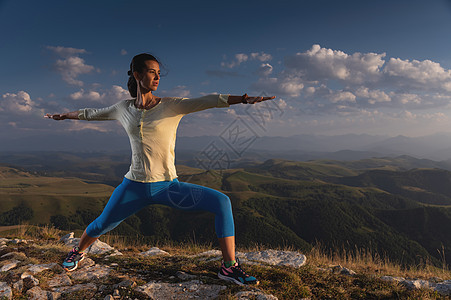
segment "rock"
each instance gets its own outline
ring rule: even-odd
[[[136,282],[132,280],[125,280],[113,286],[115,288],[130,288],[128,287],[132,288],[136,287]]]
[[[112,295],[108,295],[103,299],[106,300],[114,300],[114,297]]]
[[[102,278],[108,276],[111,271],[109,267],[100,265],[96,265],[86,268],[82,268],[75,271],[71,273],[71,278],[75,280],[93,280]]]
[[[28,299],[37,300],[39,300],[48,299],[48,295],[47,291],[42,290],[40,287],[36,286],[27,291],[26,294],[28,295]]]
[[[24,284],[22,279],[19,280],[13,284],[13,289],[14,289],[20,292],[23,290]]]
[[[445,281],[438,283],[433,287],[433,291],[434,290],[441,294],[446,296],[446,295],[450,296],[451,294],[451,280],[445,280]]]
[[[121,255],[123,254],[121,253],[106,243],[99,241],[101,240],[97,240],[85,251],[85,253],[100,254],[110,254],[110,256]],[[74,233],[72,232],[60,238],[60,241],[64,242],[66,245],[72,248],[79,245],[80,238],[74,238]]]
[[[116,297],[120,297],[120,295],[119,290],[115,289],[113,293],[113,297],[116,298]]]
[[[27,258],[25,254],[20,252],[10,252],[6,254],[5,254],[0,257],[0,259],[11,259],[22,260],[26,260]]]
[[[266,251],[251,252],[243,254],[247,260],[263,262],[272,265],[285,266],[289,266],[297,268],[304,265],[306,262],[306,256],[300,253],[291,251],[264,250]]]
[[[402,277],[383,276],[380,279],[384,281],[393,282],[398,282],[398,283],[403,281],[406,279]]]
[[[3,266],[0,268],[0,272],[5,272],[10,270],[16,267],[20,261],[16,260],[12,260],[8,261],[5,261]]]
[[[181,271],[177,271],[176,275],[179,279],[183,280],[196,279],[197,277],[197,276],[185,273],[186,272]]]
[[[261,292],[253,291],[242,291],[244,292],[239,292],[234,295],[235,296],[237,300],[244,300],[248,299],[263,300],[277,300],[278,298],[272,295],[265,294]]]
[[[48,286],[51,287],[67,286],[72,285],[72,281],[71,280],[67,274],[63,273],[58,275],[53,278],[48,282]]]
[[[332,266],[332,272],[336,274],[340,274],[345,275],[352,276],[356,275],[356,272],[345,267],[340,266],[342,265]]]
[[[404,285],[408,288],[411,289],[427,289],[436,285],[435,283],[430,282],[426,280],[422,280],[416,279],[418,280],[405,280],[400,283]]]
[[[145,252],[141,252],[140,255],[147,256],[165,255],[170,255],[169,253],[156,247],[152,247],[152,248]]]
[[[14,239],[10,241],[10,242],[14,244],[25,243],[23,244],[28,244],[28,241],[24,239]]]
[[[95,292],[97,290],[97,286],[95,284],[91,283],[86,283],[88,284],[78,284],[73,286],[69,286],[63,287],[53,288],[53,291],[59,293],[66,294],[81,291],[91,291]]]
[[[11,287],[5,282],[0,282],[0,299],[4,299],[2,298],[4,297],[9,300],[10,298],[11,300],[13,295]]]
[[[205,285],[201,282],[197,280],[192,280],[192,281],[181,283],[168,283],[158,282],[152,281],[142,286],[135,288],[135,290],[146,295],[148,297],[152,299],[173,299],[173,295],[177,295],[177,299],[190,299],[194,298],[205,299],[214,299],[218,296],[220,291],[225,289],[225,286],[215,285]]]
[[[10,239],[4,238],[0,238],[0,243],[5,243],[10,241]]]
[[[47,264],[43,264],[33,265],[28,268],[29,271],[34,275],[48,269],[51,269],[55,267],[58,267],[59,265],[55,263],[51,263]]]
[[[80,262],[79,263],[78,269],[84,268],[88,268],[95,265],[95,262],[91,259],[87,257],[86,257]]]
[[[23,287],[26,289],[30,289],[38,285],[39,285],[39,280],[33,276],[32,275],[28,275],[20,279],[24,280],[23,281]]]

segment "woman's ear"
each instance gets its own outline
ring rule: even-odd
[[[137,82],[140,82],[142,78],[141,77],[139,73],[140,72],[134,71],[133,73],[134,77]]]

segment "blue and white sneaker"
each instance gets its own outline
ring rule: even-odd
[[[222,263],[220,271],[218,273],[218,277],[221,279],[233,282],[239,285],[258,285],[259,281],[254,277],[247,274],[244,271],[241,267],[239,263],[239,262],[238,258],[235,264],[228,268],[225,267],[224,262]]]
[[[75,270],[78,266],[79,262],[83,260],[84,258],[84,253],[82,252],[78,252],[77,248],[73,248],[68,254],[62,265],[63,269],[64,269],[67,271],[71,271]]]

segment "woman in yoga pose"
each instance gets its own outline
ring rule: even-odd
[[[144,53],[135,56],[130,65],[128,87],[132,99],[121,101],[109,107],[99,109],[91,108],[60,114],[47,114],[46,117],[56,120],[72,119],[81,120],[118,120],[127,132],[130,141],[132,152],[131,165],[122,182],[114,191],[100,216],[88,225],[81,238],[78,246],[70,251],[63,263],[63,267],[68,271],[75,270],[84,256],[83,252],[99,237],[117,226],[126,218],[148,205],[161,204],[180,209],[209,211],[215,214],[215,229],[223,256],[223,261],[218,274],[219,278],[241,284],[259,284],[256,278],[245,273],[235,258],[235,236],[232,209],[229,197],[222,193],[210,188],[178,181],[174,162],[175,158],[174,149],[178,124],[183,116],[190,113],[216,107],[227,107],[233,104],[251,104],[276,98],[274,97],[250,97],[245,93],[242,97],[223,94],[205,96],[197,98],[168,97],[158,98],[152,93],[157,90],[160,79],[160,63],[154,56]],[[176,205],[182,201],[194,204],[187,206]]]

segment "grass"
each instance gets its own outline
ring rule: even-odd
[[[272,294],[280,299],[300,299],[305,298],[318,299],[446,299],[430,290],[410,290],[399,284],[381,281],[378,277],[386,275],[428,279],[432,277],[439,277],[443,279],[451,279],[451,272],[446,268],[434,268],[427,264],[403,268],[373,253],[368,249],[357,249],[352,252],[343,250],[333,252],[318,245],[306,254],[308,263],[304,266],[299,268],[258,265],[244,265],[246,272],[256,276],[260,281],[259,289],[265,293]],[[119,250],[126,249],[124,255],[107,258],[101,255],[88,255],[97,262],[105,264],[118,263],[111,275],[100,283],[107,285],[117,283],[124,275],[139,284],[143,284],[152,280],[175,283],[180,281],[175,275],[179,270],[195,276],[208,284],[227,285],[227,289],[221,292],[219,299],[234,299],[233,295],[241,291],[249,290],[249,288],[226,283],[217,279],[219,261],[204,261],[198,258],[191,258],[191,254],[198,253],[212,249],[212,244],[200,244],[193,241],[183,244],[179,244],[172,242],[156,245],[140,244],[138,238],[132,246],[122,236],[106,235],[102,239]],[[55,238],[65,233],[53,228],[22,225],[17,229],[2,232],[1,236],[11,238],[23,238],[36,240],[33,244],[22,245],[0,250],[0,256],[9,251],[23,252],[27,257],[26,263],[41,263],[60,262],[69,249]],[[170,253],[172,256],[142,257],[136,254],[155,246]],[[37,275],[42,287],[46,287],[46,282],[62,271],[58,268],[43,271]],[[330,271],[330,266],[341,265],[358,272],[356,276],[340,275]],[[144,299],[132,289],[121,290],[121,295],[139,299]],[[264,244],[236,250],[242,252],[265,250]],[[0,281],[7,281],[16,275],[0,274]],[[95,299],[102,299],[107,295],[88,294]],[[13,299],[24,299],[22,294],[15,292]],[[278,250],[294,251],[292,247],[287,246]],[[66,296],[67,299],[76,299],[79,294]]]

